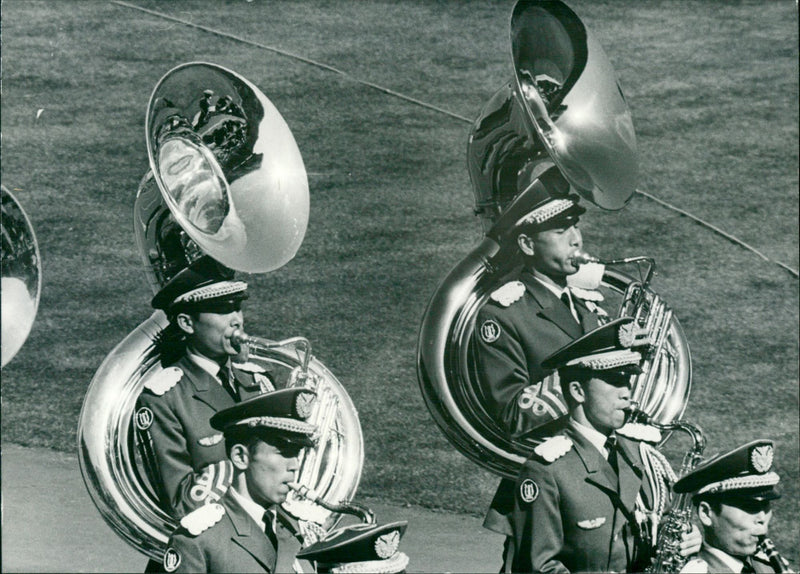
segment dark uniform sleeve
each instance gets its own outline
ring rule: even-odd
[[[169,543],[162,562],[163,571],[167,572],[190,573],[204,573],[209,571],[209,566],[206,554],[199,538],[191,536],[181,529],[173,535]]]
[[[515,549],[512,572],[541,572],[552,573],[569,571],[558,557],[562,551],[564,543],[564,534],[559,503],[559,493],[557,485],[552,474],[547,466],[535,461],[528,461],[523,468],[517,480],[513,513],[511,517]]]
[[[536,398],[541,392],[541,385],[558,384],[552,380],[544,380],[545,371],[530,373],[521,340],[512,323],[500,315],[494,307],[486,306],[479,312],[476,323],[475,346],[475,354],[478,376],[486,401],[488,410],[501,427],[512,435],[540,426],[555,418],[544,410],[537,408],[540,403]]]
[[[185,434],[181,424],[166,398],[153,395],[146,391],[140,396],[137,407],[149,407],[153,414],[153,421],[148,431],[152,440],[154,452],[161,480],[159,487],[163,504],[167,504],[174,517],[180,518],[208,501],[216,501],[224,494],[232,480],[232,467],[230,461],[224,460],[208,465],[196,472],[193,468]]]

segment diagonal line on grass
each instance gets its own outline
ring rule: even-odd
[[[176,22],[222,37],[230,39],[297,60],[322,69],[342,76],[355,82],[372,88],[398,98],[466,122],[473,123],[470,119],[445,109],[368,81],[357,78],[344,71],[324,63],[272,46],[263,44],[222,31],[169,15],[138,6],[119,0],[112,0],[113,4],[141,11],[158,17]]]
[[[206,26],[119,0],[111,0],[112,4],[136,10],[164,19],[172,21],[225,38],[256,47],[297,60],[344,77],[352,81],[369,87],[384,93],[465,122],[472,124],[473,120],[445,109],[368,81],[356,77],[344,71],[329,65],[276,47],[263,44]],[[752,252],[765,261],[776,264],[787,271],[796,278],[800,277],[798,271],[779,261],[773,261],[758,250],[743,241],[712,224],[649,193],[637,189],[636,192],[656,202],[664,207],[687,217],[738,245]]]

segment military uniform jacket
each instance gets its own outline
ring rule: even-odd
[[[708,547],[704,544],[698,554],[692,558],[692,572],[726,573],[730,573],[734,572],[727,563],[722,560],[716,555],[708,551]],[[772,573],[776,572],[770,564],[766,557],[758,553],[749,558],[750,564],[757,573]]]
[[[232,468],[226,457],[223,434],[210,426],[210,418],[218,411],[234,405],[234,400],[215,377],[184,356],[172,366],[181,370],[180,380],[168,389],[155,391],[145,388],[138,400],[136,414],[137,426],[142,434],[150,437],[160,477],[159,491],[162,507],[178,519],[208,501],[215,501],[225,492],[232,479]],[[262,387],[253,373],[232,367],[241,401],[256,396],[262,392]]]
[[[477,374],[488,412],[511,435],[543,425],[567,413],[558,382],[553,379],[543,380],[550,372],[541,367],[542,361],[568,343],[599,326],[600,322],[593,302],[585,302],[576,296],[572,299],[582,320],[579,325],[565,304],[535,278],[529,270],[523,270],[518,277],[524,288],[519,299],[507,305],[491,298],[478,313],[474,340]],[[484,523],[485,528],[507,535],[511,534],[508,518],[513,502],[514,482],[505,478],[500,482]]]
[[[180,527],[172,536],[168,545],[163,566],[166,571],[177,572],[229,572],[234,573],[275,572],[277,557],[277,550],[259,526],[236,501],[229,493],[218,501],[226,511],[220,520],[197,535],[192,535],[185,527]]]
[[[594,304],[574,296],[573,301],[581,319],[580,325],[573,317],[568,306],[537,280],[529,270],[523,270],[519,277],[518,293],[514,293],[514,286],[507,283],[502,289],[511,291],[509,299],[499,301],[492,297],[478,313],[475,330],[475,355],[477,374],[488,412],[511,436],[535,428],[567,413],[558,384],[553,384],[548,390],[532,388],[552,372],[541,368],[542,361],[559,349],[600,325]]]
[[[644,472],[638,442],[618,435],[618,477],[600,452],[582,435],[571,426],[561,436],[573,441],[570,449],[550,462],[535,453],[524,465],[517,480],[514,507],[511,519],[515,549],[512,572],[561,572],[640,571],[648,564],[650,551],[641,541],[634,513],[636,499],[640,491],[646,505],[652,504],[647,480],[643,481]]]

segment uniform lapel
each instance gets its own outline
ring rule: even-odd
[[[583,328],[575,320],[567,306],[537,280],[533,276],[531,272],[527,270],[520,274],[520,278],[526,286],[527,290],[541,307],[537,314],[551,322],[574,339],[580,337],[583,333]]]
[[[618,457],[619,465],[619,493],[621,503],[629,514],[633,512],[636,499],[642,485],[642,481],[643,471],[638,461],[639,457],[634,453],[634,449],[638,448],[636,444],[624,438],[618,436],[618,452],[621,456]]]
[[[232,399],[216,378],[187,358],[183,357],[181,366],[194,388],[193,396],[197,399],[205,403],[212,408],[215,412],[219,410],[233,405]]]
[[[276,564],[276,553],[265,534],[261,532],[256,523],[239,504],[229,496],[224,496],[223,500],[235,532],[231,538],[234,543],[239,545],[250,554],[264,567],[267,572],[273,572]]]
[[[584,301],[577,297],[576,298],[573,293],[573,301],[577,308],[581,318],[581,327],[584,333],[586,333],[600,326],[595,314],[586,307]]]
[[[587,481],[606,491],[615,498],[618,496],[617,489],[618,486],[617,479],[611,467],[598,450],[578,431],[568,426],[567,431],[572,439],[577,453],[581,459],[587,471]]]

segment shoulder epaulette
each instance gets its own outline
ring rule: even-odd
[[[573,295],[580,299],[585,301],[600,302],[604,301],[604,296],[600,291],[594,290],[590,290],[578,287],[572,287],[569,288]]]
[[[193,536],[197,536],[220,521],[225,512],[224,508],[221,504],[215,503],[210,503],[202,506],[183,517],[180,522],[181,526],[187,530]]]
[[[165,369],[150,378],[145,382],[144,387],[149,390],[154,394],[158,396],[162,395],[172,388],[180,381],[183,376],[183,371],[178,367],[173,366]]]
[[[491,293],[490,298],[504,307],[507,307],[520,299],[523,295],[525,291],[525,285],[520,281],[512,281],[505,284]]]
[[[267,372],[265,368],[253,362],[249,361],[244,363],[232,363],[232,366],[242,371],[248,372],[254,374],[259,374]]]
[[[631,439],[652,443],[657,443],[661,441],[662,436],[660,430],[653,426],[639,423],[626,423],[624,426],[614,431],[618,434]]]
[[[703,558],[696,557],[689,560],[680,570],[680,574],[707,574],[709,571],[709,565]]]
[[[548,463],[552,462],[566,454],[572,448],[573,444],[572,440],[568,437],[564,435],[557,435],[547,439],[543,442],[534,448],[534,453]]]

